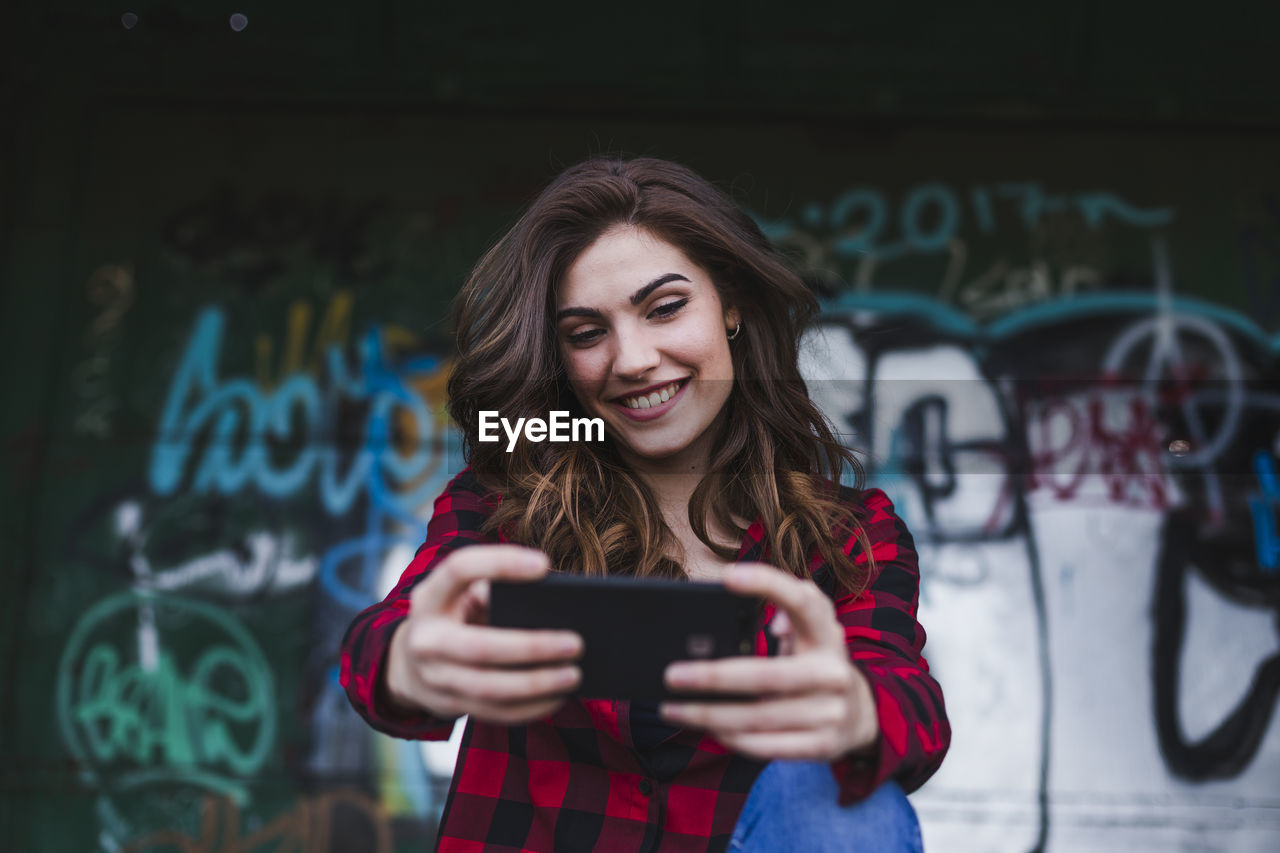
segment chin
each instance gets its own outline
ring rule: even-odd
[[[654,438],[650,440],[633,443],[624,440],[618,441],[618,445],[628,454],[647,462],[657,463],[672,460],[689,450],[694,443],[696,437],[683,435],[666,438]]]
[[[660,462],[671,459],[679,455],[685,448],[681,446],[637,447],[626,445],[627,451],[634,456],[652,462]]]

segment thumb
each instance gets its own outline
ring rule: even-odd
[[[550,566],[547,556],[538,550],[503,544],[505,545],[474,545],[463,548],[449,555],[432,570],[424,581],[417,585],[411,595],[411,609],[441,615],[452,614],[456,617],[460,611],[465,611],[472,587],[478,581],[487,581],[494,578],[519,581],[537,580],[545,575]],[[488,592],[486,582],[481,601],[487,604]]]
[[[778,609],[769,625],[769,632],[778,639],[777,655],[789,655],[795,652],[795,637],[790,617],[784,610]]]
[[[776,610],[773,618],[770,622],[769,627],[770,632],[776,637],[789,636],[792,632],[792,628],[789,616],[783,609]]]

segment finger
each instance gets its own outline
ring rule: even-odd
[[[484,625],[489,623],[489,591],[490,583],[486,579],[472,582],[458,603],[452,608],[453,612],[461,617],[460,621],[465,624]],[[450,624],[457,624],[450,619]]]
[[[803,731],[748,732],[717,735],[717,740],[732,751],[761,760],[797,760],[832,761],[842,753],[838,733],[833,730],[817,731]]]
[[[789,656],[795,654],[796,650],[794,633],[791,627],[790,620],[785,610],[778,609],[769,623],[769,631],[777,640],[775,656]]]
[[[424,645],[446,661],[467,665],[500,666],[547,664],[577,659],[583,652],[583,642],[579,634],[571,631],[510,629],[446,623],[447,627],[422,640]]]
[[[769,629],[772,634],[777,637],[782,637],[790,634],[792,630],[790,620],[785,610],[778,610],[769,624]]]
[[[431,707],[433,712],[442,715],[454,717],[469,715],[483,721],[508,725],[526,723],[551,714],[569,698],[565,695],[558,695],[528,702],[506,703],[496,703],[480,702],[446,694],[433,695]]]
[[[572,665],[557,666],[523,670],[486,669],[441,661],[420,668],[419,676],[424,684],[432,690],[475,703],[491,705],[511,705],[545,700],[554,696],[567,694],[577,687],[581,679],[580,669]]]
[[[540,718],[546,717],[555,712],[566,700],[567,696],[561,695],[552,698],[525,703],[509,704],[492,704],[482,703],[477,705],[469,711],[470,715],[482,721],[505,725],[515,725],[527,723]]]
[[[473,582],[469,588],[467,594],[477,608],[486,612],[489,606],[490,600],[490,593],[491,587],[490,582],[488,579]]]
[[[800,731],[840,726],[845,719],[846,705],[837,695],[810,695],[742,702],[709,703],[705,702],[665,702],[660,707],[660,714],[675,725],[711,730],[719,737],[724,734],[748,732]]]
[[[724,577],[725,586],[733,592],[767,598],[787,613],[796,641],[797,650],[803,651],[811,648],[843,646],[844,639],[843,632],[836,618],[833,604],[812,581],[799,579],[764,564],[741,564],[731,567]]]
[[[474,581],[497,579],[517,581],[532,581],[543,577],[550,568],[549,559],[543,552],[514,545],[470,545],[452,553],[433,569],[426,579],[415,587],[411,599],[411,607],[415,610],[442,614],[454,608],[464,597]]]
[[[837,693],[850,688],[852,664],[840,656],[822,653],[810,653],[784,658],[740,657],[711,661],[684,661],[671,664],[665,671],[665,684],[674,691],[774,695],[820,692]]]

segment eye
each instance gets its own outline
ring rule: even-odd
[[[567,335],[565,339],[569,344],[576,346],[582,346],[592,343],[604,334],[604,330],[600,328],[593,328]]]
[[[650,313],[650,318],[656,318],[660,319],[675,316],[689,301],[689,297],[680,299],[658,305]]]

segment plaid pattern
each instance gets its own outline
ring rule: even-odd
[[[524,726],[508,727],[468,721],[438,836],[438,851],[643,851],[690,853],[724,849],[762,763],[730,753],[713,738],[685,729],[646,749],[637,748],[631,734],[629,702],[572,699],[551,716]],[[852,660],[870,678],[882,734],[875,757],[839,760],[831,765],[845,804],[866,797],[881,783],[893,777],[909,792],[919,787],[939,767],[951,738],[940,689],[921,654],[926,634],[915,619],[919,576],[912,538],[883,492],[845,490],[841,497],[858,505],[879,571],[870,589],[857,598],[847,595],[835,601]],[[389,705],[379,689],[381,667],[394,628],[407,613],[411,586],[453,549],[487,540],[478,532],[491,507],[480,485],[464,470],[437,500],[424,544],[386,600],[357,615],[342,643],[341,680],[356,710],[377,730],[403,738],[447,739],[454,721],[423,714],[402,715]],[[758,521],[745,534],[738,561],[764,560],[763,529]],[[812,578],[832,596],[835,580],[827,567],[815,558]],[[757,638],[757,653],[765,653],[768,636],[763,627]],[[851,537],[844,547],[852,555],[859,546]],[[761,623],[766,626],[775,610],[767,606]],[[868,555],[858,552],[854,561],[864,564]]]

